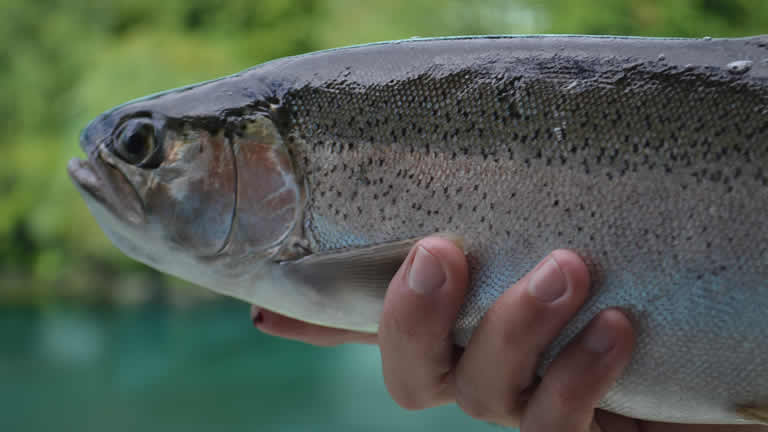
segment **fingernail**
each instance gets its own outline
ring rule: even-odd
[[[584,346],[590,351],[597,353],[605,353],[613,349],[616,343],[616,334],[613,328],[605,323],[605,321],[598,318],[598,321],[588,329],[583,341]]]
[[[408,276],[408,284],[411,289],[421,294],[430,294],[434,292],[444,284],[446,277],[441,265],[438,260],[423,247],[419,246],[415,254]]]
[[[559,266],[553,258],[548,258],[535,272],[530,279],[528,287],[530,293],[540,301],[547,303],[553,302],[565,294],[567,287],[567,281]]]
[[[254,327],[258,327],[258,326],[263,320],[263,315],[260,310],[254,307],[253,309],[252,307],[251,317]]]

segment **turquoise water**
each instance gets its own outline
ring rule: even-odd
[[[381,376],[378,352],[374,346],[347,346],[319,348],[265,336],[250,326],[247,306],[231,300],[183,309],[156,306],[110,309],[93,309],[54,307],[44,310],[0,310],[0,431],[186,431],[348,431],[500,430],[471,419],[452,406],[417,412],[403,411],[388,398]]]

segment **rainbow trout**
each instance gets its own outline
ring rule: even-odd
[[[631,365],[602,402],[601,408],[634,417],[675,422],[758,423],[768,419],[768,36],[739,39],[665,39],[543,36],[539,37],[469,37],[407,40],[336,49],[272,61],[228,77],[157,94],[116,107],[95,119],[80,136],[87,160],[71,160],[68,171],[103,230],[122,251],[147,265],[217,291],[292,317],[329,326],[375,333],[386,286],[415,240],[439,231],[461,235],[471,268],[471,290],[454,328],[456,343],[464,345],[493,301],[553,248],[575,248],[589,261],[595,282],[592,297],[543,356],[542,367],[601,309],[616,306],[630,312],[639,335]]]

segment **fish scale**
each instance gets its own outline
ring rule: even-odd
[[[716,400],[756,393],[768,398],[768,379],[753,343],[766,341],[765,319],[768,272],[760,260],[766,251],[751,246],[767,242],[764,225],[768,197],[763,168],[768,162],[765,107],[768,97],[765,87],[742,81],[717,65],[678,67],[659,62],[637,62],[626,68],[627,59],[608,57],[578,59],[562,54],[457,65],[404,65],[406,77],[366,86],[356,85],[356,77],[371,70],[354,70],[334,86],[312,85],[291,93],[284,104],[294,107],[287,133],[311,192],[304,224],[314,250],[330,250],[446,231],[461,233],[467,239],[473,287],[455,325],[457,341],[464,345],[494,299],[554,248],[574,248],[599,266],[591,270],[600,281],[593,289],[593,296],[545,355],[545,364],[600,310],[613,305],[629,311],[640,335],[633,361],[602,406],[629,415],[641,410],[669,421],[686,421],[680,409],[706,423],[729,415]],[[730,367],[741,356],[751,357],[738,389],[724,389],[718,378],[702,379],[711,370]],[[627,387],[642,387],[666,397],[623,396]],[[680,357],[671,360],[654,346],[676,346]],[[746,331],[756,332],[745,347],[733,334]],[[747,313],[741,306],[745,295],[754,302]],[[705,397],[683,400],[680,396],[707,392]],[[664,364],[667,372],[646,368],[651,364]],[[728,236],[717,230],[728,225]]]
[[[768,230],[764,224],[768,208],[768,74],[768,39],[764,36],[741,39],[663,39],[547,36],[426,39],[365,45],[276,60],[223,79],[156,95],[120,106],[93,121],[82,136],[89,161],[70,165],[70,172],[108,234],[128,254],[159,269],[221,292],[309,322],[369,332],[375,331],[386,285],[414,240],[435,233],[454,233],[462,237],[471,272],[471,287],[453,331],[458,344],[465,345],[483,316],[500,294],[555,248],[573,248],[588,262],[593,281],[591,297],[542,356],[541,374],[554,357],[602,309],[619,306],[631,316],[639,339],[631,363],[600,405],[616,413],[655,420],[702,423],[764,422],[768,416],[768,377],[764,365],[768,335]],[[217,256],[203,257],[148,232],[174,232],[172,220],[152,220],[152,205],[143,205],[151,228],[131,226],[100,209],[118,204],[89,191],[89,176],[120,181],[98,164],[117,166],[130,184],[143,184],[143,177],[166,167],[127,167],[101,142],[115,141],[120,152],[120,124],[148,116],[162,134],[163,147],[232,145],[235,203],[221,199],[216,208],[232,207],[232,224]],[[205,131],[197,141],[176,132],[181,126]]]

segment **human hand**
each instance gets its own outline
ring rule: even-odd
[[[628,319],[618,310],[604,310],[555,360],[539,381],[534,371],[541,354],[587,298],[590,284],[587,268],[576,253],[565,250],[554,251],[498,299],[483,319],[465,350],[453,346],[451,331],[468,286],[468,268],[463,252],[449,241],[438,237],[431,237],[418,242],[390,284],[381,318],[378,336],[312,325],[263,310],[252,309],[255,325],[266,333],[318,345],[332,345],[349,342],[376,343],[380,346],[385,383],[394,400],[405,409],[415,410],[455,402],[468,414],[477,419],[510,426],[520,426],[523,432],[536,431],[673,432],[692,432],[766,430],[756,426],[708,425],[685,425],[642,421],[594,409],[629,361],[634,343],[634,334]]]

